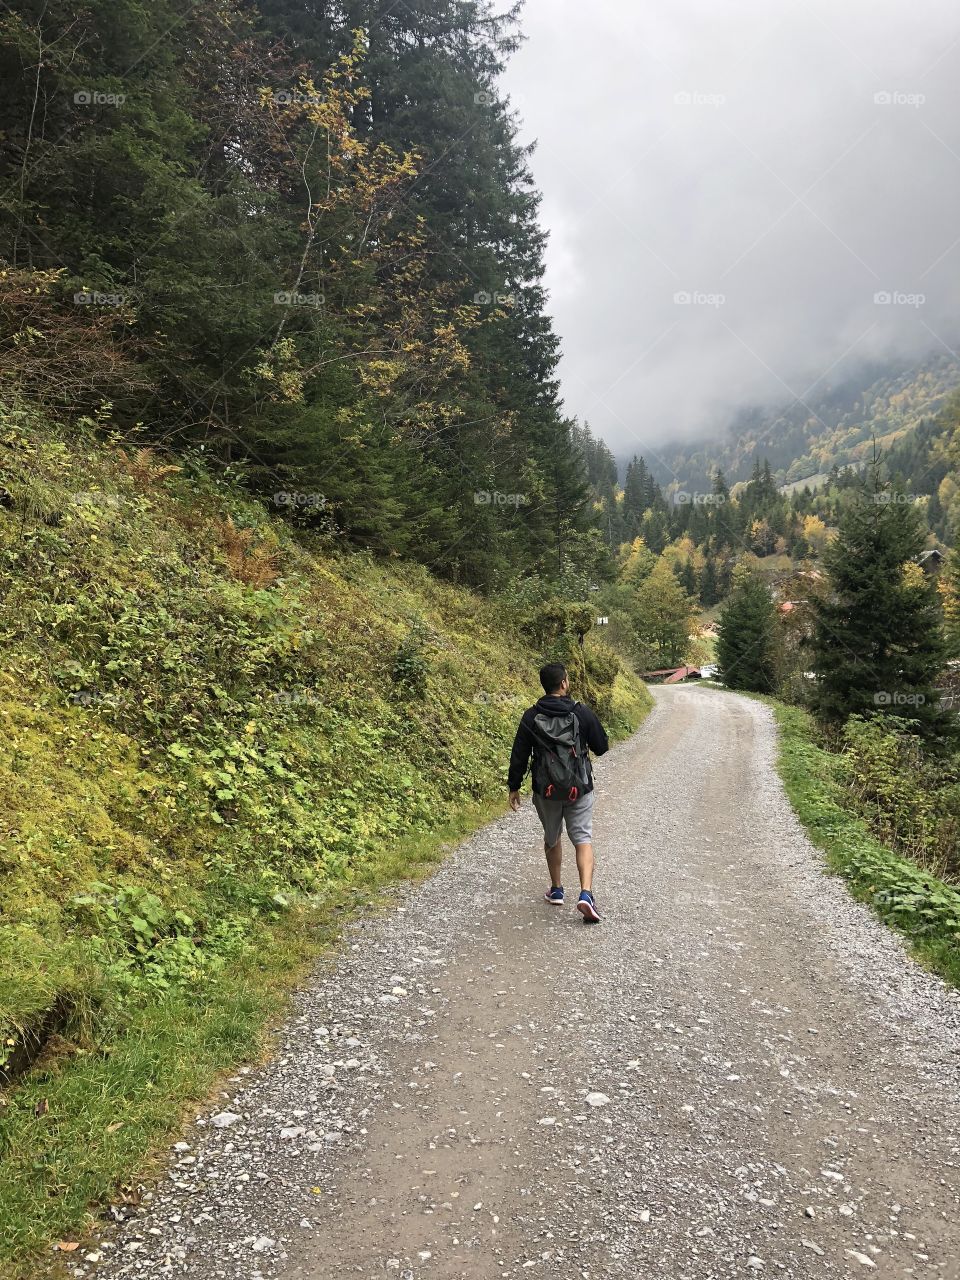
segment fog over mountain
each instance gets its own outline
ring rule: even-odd
[[[542,218],[550,233],[547,285],[564,352],[561,374],[567,410],[589,421],[617,453],[692,439],[720,430],[744,404],[790,405],[856,373],[859,362],[908,359],[959,349],[960,306],[960,13],[952,0],[845,0],[843,6],[821,0],[730,0],[720,7],[712,0],[596,0],[588,9],[573,0],[527,0],[522,21],[527,40],[503,80],[523,119],[522,138],[538,143],[531,166],[544,196]]]

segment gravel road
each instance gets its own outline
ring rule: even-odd
[[[602,925],[584,926],[572,905],[552,909],[540,901],[545,879],[537,819],[529,804],[466,840],[429,883],[393,895],[385,913],[349,927],[341,953],[298,995],[275,1058],[265,1068],[235,1077],[218,1103],[182,1136],[161,1186],[77,1271],[106,1280],[174,1275],[207,1280],[335,1280],[386,1275],[403,1280],[570,1277],[584,1280],[785,1276],[960,1277],[960,1104],[960,998],[909,960],[898,940],[828,876],[794,817],[774,771],[775,733],[768,709],[730,694],[687,687],[657,690],[655,710],[639,733],[599,762],[595,840]]]

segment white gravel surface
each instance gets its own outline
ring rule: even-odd
[[[960,1277],[960,1110],[957,1093],[960,999],[908,958],[899,940],[827,875],[793,815],[774,770],[775,733],[768,709],[732,695],[689,687],[657,691],[657,706],[640,733],[599,762],[595,836],[601,926],[586,926],[576,913],[572,856],[566,871],[568,906],[554,909],[540,901],[545,879],[537,819],[529,805],[469,838],[427,884],[399,894],[385,915],[350,926],[339,958],[298,995],[275,1058],[263,1069],[240,1075],[172,1150],[168,1174],[135,1215],[106,1237],[76,1271],[105,1280],[162,1277],[311,1280],[382,1276],[419,1280],[527,1276],[706,1280],[749,1275]]]

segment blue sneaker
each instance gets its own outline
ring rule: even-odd
[[[599,923],[601,918],[597,910],[592,893],[583,889],[580,894],[579,900],[577,904],[577,910],[582,914],[585,923]]]
[[[552,886],[544,895],[544,900],[551,905],[563,905],[565,898],[564,891],[562,886]]]

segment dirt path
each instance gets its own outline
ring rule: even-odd
[[[408,1280],[474,1280],[527,1276],[618,1278],[863,1275],[960,1277],[960,1102],[960,1000],[906,958],[897,939],[821,872],[773,774],[774,733],[767,709],[732,695],[685,687],[658,691],[656,709],[641,732],[599,764],[596,839],[601,927],[584,927],[571,906],[553,910],[540,901],[544,878],[537,821],[530,807],[479,832],[426,886],[401,896],[383,917],[354,926],[337,965],[300,996],[277,1059],[261,1073],[238,1077],[217,1124],[207,1115],[173,1154],[169,1181],[104,1250],[97,1276],[312,1280],[392,1275]]]

